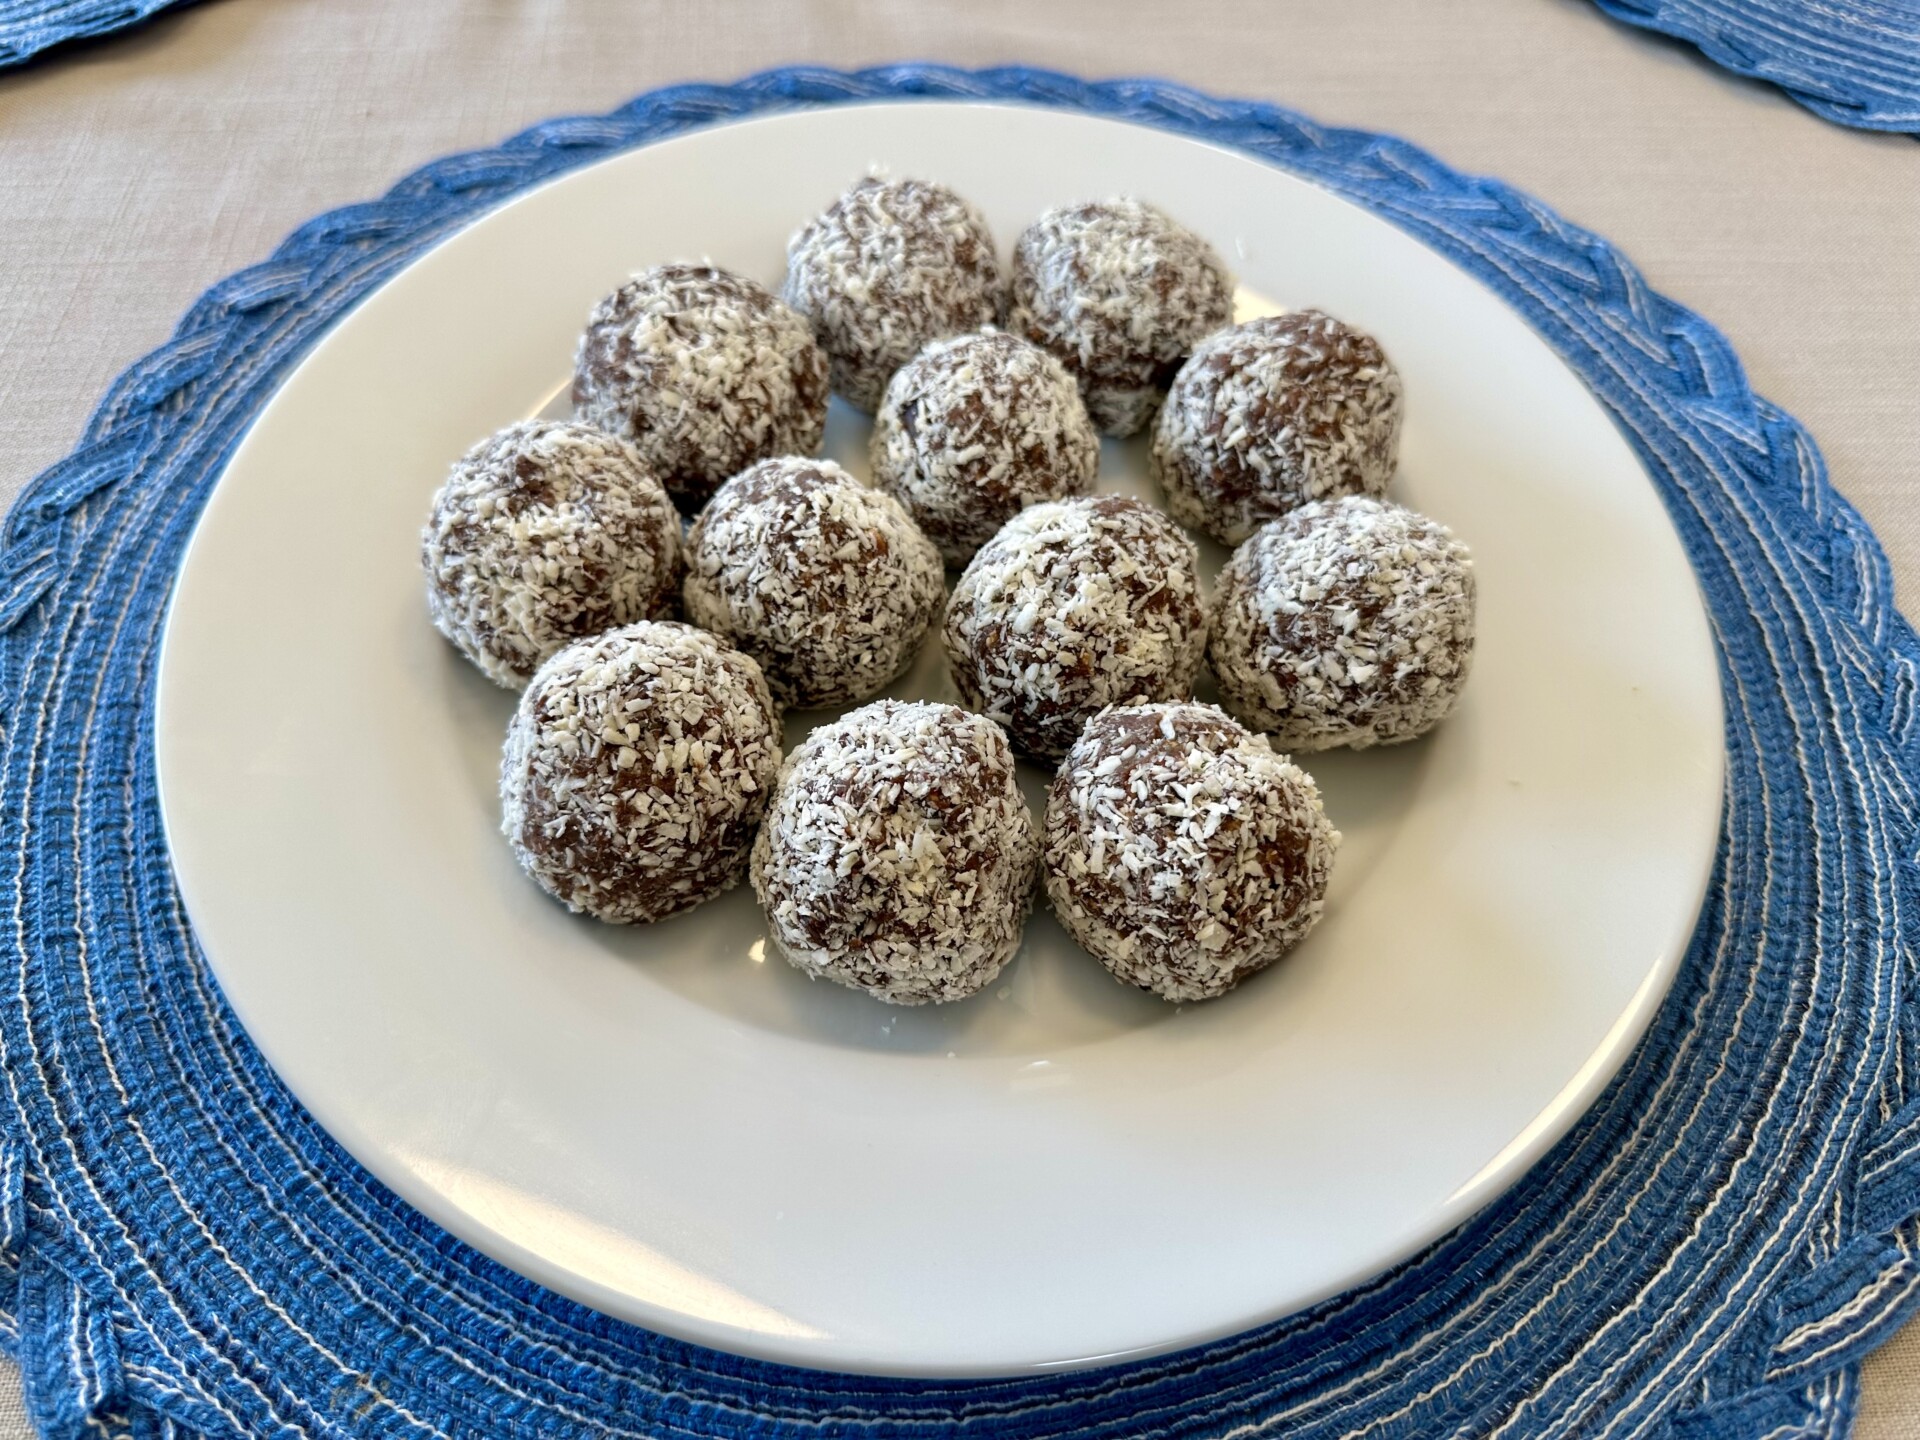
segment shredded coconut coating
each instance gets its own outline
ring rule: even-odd
[[[1067,752],[1088,719],[1107,705],[1132,700],[1183,700],[1191,696],[1205,649],[1206,627],[1195,544],[1174,524],[1150,505],[1116,494],[1035,505],[1019,514],[982,548],[956,585],[947,609],[942,636],[957,686],[966,703],[1007,727],[1015,746],[1029,755],[1056,760]]]
[[[677,603],[682,564],[679,520],[661,484],[631,445],[587,426],[532,420],[509,427],[477,445],[457,462],[436,494],[421,542],[429,612],[436,628],[491,679],[506,688],[521,688],[544,660],[574,639],[624,624],[670,614]]]
[[[835,463],[790,457],[763,461],[722,486],[687,537],[688,572],[683,595],[688,617],[757,658],[775,695],[786,706],[810,707],[861,700],[885,687],[911,664],[944,599],[944,568],[938,551],[895,498],[865,487]]]
[[[1172,515],[1228,544],[1240,543],[1258,527],[1309,501],[1349,494],[1383,494],[1395,470],[1403,409],[1401,379],[1376,339],[1314,309],[1249,321],[1204,339],[1178,374],[1155,425],[1150,453],[1150,472],[1164,489]]]
[[[875,420],[870,452],[875,485],[898,498],[951,565],[964,565],[1001,525],[1029,504],[1086,493],[1095,479],[1100,442],[1072,378],[1058,361],[1044,350],[1005,332],[990,330],[931,343],[893,375]]]
[[[1044,867],[1049,900],[1064,927],[1118,978],[1176,1003],[1217,997],[1283,956],[1318,923],[1340,835],[1329,825],[1313,778],[1212,705],[1185,703],[1110,708],[1089,722],[1052,784],[1046,813]]]
[[[640,273],[594,308],[577,352],[572,397],[576,418],[632,441],[683,510],[695,512],[725,480],[755,461],[778,454],[812,454],[821,445],[829,396],[827,362],[806,321],[755,282],[710,266],[672,263]]]
[[[998,727],[950,704],[880,701],[813,731],[791,755],[753,852],[752,879],[779,948],[796,968],[903,1006],[962,999],[987,985],[1016,953],[1031,901],[1039,847],[1037,829],[1016,782],[1014,757]]]
[[[526,873],[569,908],[617,923],[652,922],[692,907],[736,885],[747,869],[751,845],[780,767],[780,721],[757,664],[698,629],[679,623],[642,622],[575,643],[547,661],[524,692],[508,730],[501,768],[502,829]]]
[[[1144,426],[1185,358],[1200,339],[1231,321],[1234,278],[1207,242],[1153,206],[1129,197],[1051,209],[1020,235],[1014,251],[1008,328],[1053,352],[1075,375],[1094,423],[1102,433],[1125,437]]]
[[[894,371],[931,340],[971,331],[998,319],[1004,283],[992,236],[981,212],[945,186],[917,180],[870,177],[859,182],[789,240],[784,299],[808,320],[830,359],[833,390],[865,412],[874,412]]]
[[[1219,576],[1212,618],[1211,659],[1225,706],[1249,726],[1269,732],[1283,749],[1299,751],[1401,742],[1426,733],[1453,711],[1469,674],[1475,635],[1475,579],[1468,550],[1441,524],[1398,505],[1352,496],[1307,504],[1259,530],[1237,549]]]

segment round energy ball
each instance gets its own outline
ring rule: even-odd
[[[701,631],[679,623],[643,622],[577,642],[551,657],[524,691],[508,730],[501,768],[502,829],[527,874],[571,909],[617,923],[652,922],[692,907],[734,886],[746,871],[756,828],[770,799],[780,764],[780,721],[757,664]]]
[[[1177,376],[1154,427],[1149,464],[1175,518],[1235,545],[1262,525],[1307,502],[1347,494],[1381,495],[1395,471],[1403,408],[1401,379],[1376,339],[1318,311],[1306,310],[1249,321],[1203,339]]]
[[[1312,751],[1341,745],[1359,748],[1414,739],[1450,714],[1469,675],[1475,635],[1475,581],[1468,550],[1443,525],[1404,507],[1362,496],[1308,503],[1260,529],[1237,549],[1219,576],[1212,615],[1210,655],[1225,707],[1250,726],[1269,732],[1284,751]]]
[[[821,444],[829,395],[827,361],[806,322],[754,281],[706,265],[670,264],[642,272],[599,303],[589,320],[576,357],[572,396],[576,418],[631,441],[682,509],[692,513],[729,477],[762,457],[814,452]]]
[[[786,457],[761,462],[736,476],[717,493],[688,534],[684,601],[688,617],[757,659],[775,696],[786,706],[811,707],[863,699],[889,684],[911,663],[944,598],[944,570],[938,551],[893,497],[868,488],[831,461]]]
[[[962,565],[1010,518],[1031,503],[1086,493],[1093,483],[1099,462],[1099,440],[1072,378],[1052,355],[1008,333],[989,330],[930,343],[894,374],[876,417],[870,445],[874,483],[900,500],[950,565]]]
[[[1171,521],[1150,505],[1116,494],[1034,505],[1011,520],[978,553],[955,587],[946,612],[942,637],[958,689],[967,704],[1006,726],[1017,749],[1034,756],[1058,760],[1074,742],[1088,718],[1107,705],[1133,700],[1182,700],[1191,696],[1206,646],[1206,625],[1195,544]]]
[[[809,321],[831,361],[832,388],[854,406],[870,413],[878,406],[890,376],[930,340],[976,329],[997,319],[1004,284],[992,236],[980,211],[947,188],[927,181],[869,178],[859,182],[790,239],[784,299]]]
[[[1051,209],[1020,235],[1014,251],[1008,328],[1053,352],[1076,377],[1095,425],[1105,434],[1128,436],[1145,424],[1184,359],[1201,338],[1231,321],[1234,281],[1208,242],[1152,206],[1130,197]]]
[[[677,602],[682,562],[678,516],[660,483],[632,445],[584,425],[532,420],[508,427],[477,445],[456,463],[437,493],[421,541],[429,612],[436,627],[494,682],[510,688],[522,687],[545,659],[576,638],[616,626],[671,613]]]
[[[779,949],[797,969],[905,1006],[962,999],[989,983],[1017,951],[1030,905],[1039,844],[1033,820],[1015,779],[1015,761],[1001,731],[989,721],[950,705],[880,701],[813,731],[791,755],[753,852],[752,878]]]
[[[1330,826],[1313,779],[1212,705],[1184,703],[1108,708],[1089,722],[1052,783],[1046,812],[1044,862],[1046,887],[1056,915],[1074,937],[1119,979],[1177,1003],[1216,997],[1279,959],[1318,922],[1340,835]]]

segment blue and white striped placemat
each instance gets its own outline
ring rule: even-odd
[[[1500,182],[1459,174],[1408,143],[1152,81],[1089,82],[1021,68],[969,73],[908,66],[850,74],[803,68],[649,93],[609,116],[552,120],[496,148],[437,161],[378,200],[314,219],[265,262],[210,289],[167,344],[120,377],[73,455],[34,481],[0,536],[0,895],[13,962],[0,986],[0,1298],[36,1420],[50,1436],[344,1436],[1165,1437],[1841,1437],[1850,1427],[1857,1360],[1920,1302],[1920,1008],[1912,1004],[1920,640],[1893,608],[1886,560],[1796,422],[1753,393],[1722,335],[1653,291],[1614,248]],[[1238,147],[1366,205],[1476,274],[1517,308],[1581,374],[1633,443],[1685,541],[1713,617],[1728,702],[1729,791],[1718,869],[1680,978],[1640,1049],[1578,1127],[1510,1195],[1389,1275],[1282,1323],[1180,1355],[1107,1371],[996,1382],[916,1383],[797,1371],[702,1350],[641,1331],[548,1293],[449,1238],[358,1169],[285,1091],[238,1027],[194,945],[170,873],[153,778],[152,683],[165,602],[190,529],[237,438],[314,339],[359,298],[462,223],[531,185],[620,149],[754,112],[913,95],[1008,100],[1114,116]]]
[[[1669,35],[1694,45],[1712,62],[1737,74],[1772,83],[1823,118],[1852,127],[1920,134],[1920,0],[1595,0],[1606,13],[1629,24]]]
[[[21,62],[42,51],[66,41],[99,36],[136,24],[181,0],[0,0],[0,69]]]

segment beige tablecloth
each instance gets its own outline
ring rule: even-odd
[[[1920,146],[1906,138],[1842,132],[1764,87],[1724,76],[1683,47],[1613,25],[1583,0],[1372,0],[1356,3],[1214,0],[1129,5],[1100,0],[861,4],[851,0],[763,0],[725,5],[546,0],[208,0],[131,33],[0,74],[0,502],[72,445],[93,402],[120,368],[161,341],[180,312],[211,281],[264,255],[290,227],[327,207],[371,196],[414,165],[458,147],[484,145],[552,113],[601,110],[659,84],[805,60],[842,66],[909,58],[1047,65],[1091,75],[1158,72],[1221,93],[1267,97],[1325,119],[1403,133],[1458,166],[1501,175],[1618,242],[1663,290],[1703,313],[1731,335],[1761,391],[1809,423],[1840,485],[1880,531],[1909,604],[1920,594]],[[1920,1325],[1866,1365],[1859,1437],[1920,1437]],[[0,1440],[28,1434],[14,1369],[0,1361]]]

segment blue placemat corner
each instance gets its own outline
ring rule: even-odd
[[[20,63],[67,42],[100,37],[142,23],[159,12],[191,0],[0,0],[0,69]]]
[[[1920,134],[1920,5],[1911,0],[1656,0],[1594,0],[1605,13],[1622,22],[1687,42],[1716,65],[1738,75],[1772,84],[1821,118],[1847,127]]]

